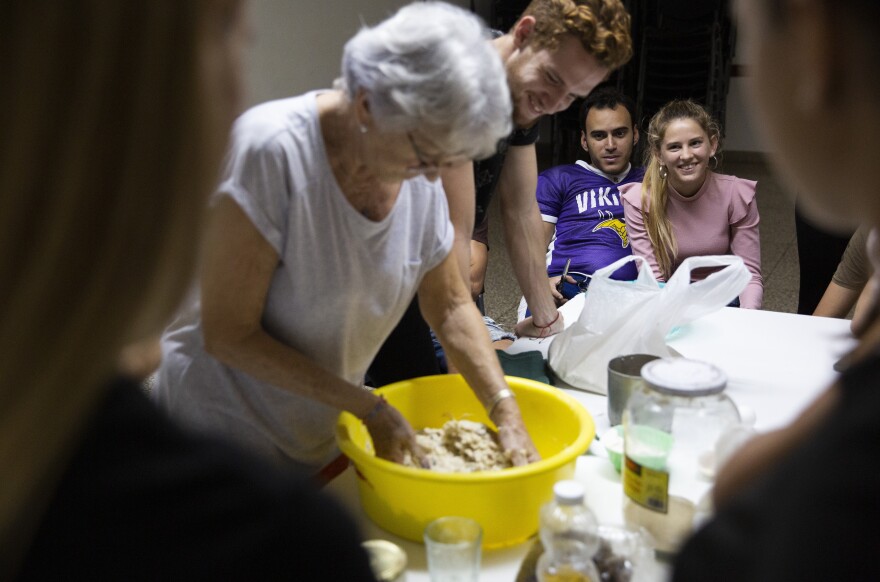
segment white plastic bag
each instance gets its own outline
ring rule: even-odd
[[[664,287],[659,286],[645,260],[637,256],[625,257],[598,271],[593,275],[580,316],[571,326],[555,337],[549,349],[548,364],[558,377],[572,386],[601,394],[607,394],[607,364],[615,356],[638,353],[649,354],[663,357],[680,355],[666,344],[665,338],[671,330],[727,305],[740,294],[750,280],[750,275],[741,258],[734,255],[690,257],[682,263]],[[634,282],[612,280],[611,274],[629,261],[642,262],[638,277]],[[700,281],[691,282],[691,271],[706,267],[722,268]]]

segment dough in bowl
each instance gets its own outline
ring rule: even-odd
[[[498,443],[497,434],[484,424],[467,420],[449,420],[440,428],[424,428],[416,432],[416,441],[424,449],[430,464],[430,470],[447,473],[468,473],[476,471],[488,471],[505,469],[512,466],[510,459]],[[403,464],[412,467],[418,467],[407,452]]]

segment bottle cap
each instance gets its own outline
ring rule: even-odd
[[[573,480],[565,480],[557,482],[554,486],[554,495],[557,502],[564,505],[572,505],[584,503],[585,493],[585,488],[580,482]]]
[[[676,396],[694,397],[720,393],[726,388],[727,379],[725,374],[718,368],[710,363],[678,357],[679,358],[665,358],[652,361],[644,365],[641,370],[641,376],[650,387],[661,393]]]

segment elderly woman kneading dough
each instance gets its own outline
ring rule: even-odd
[[[451,251],[453,236],[445,195],[437,176],[445,167],[493,154],[497,141],[510,132],[511,104],[502,64],[479,20],[465,11],[443,3],[410,4],[376,27],[363,29],[345,45],[342,76],[335,88],[254,106],[235,123],[226,173],[214,199],[199,292],[163,336],[163,359],[156,390],[159,398],[174,414],[199,427],[224,433],[278,460],[316,473],[338,456],[334,438],[335,418],[344,409],[364,420],[379,456],[400,462],[408,451],[424,466],[424,454],[415,441],[413,429],[398,411],[362,386],[365,370],[417,291],[424,315],[499,429],[500,443],[516,465],[539,459],[488,339],[482,322]]]

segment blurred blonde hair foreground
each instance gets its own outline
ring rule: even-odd
[[[237,81],[225,59],[231,54],[225,42],[239,15],[238,0],[151,0],[142,3],[113,0],[13,0],[5,2],[0,20],[0,201],[0,554],[0,579],[15,569],[85,424],[115,370],[116,356],[123,345],[161,330],[191,279],[206,197],[213,186],[235,106]]]

